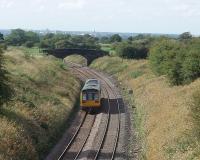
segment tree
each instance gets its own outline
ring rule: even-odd
[[[14,29],[16,30],[12,30],[10,35],[7,36],[6,40],[9,45],[19,46],[25,43],[26,41],[26,35],[24,30],[18,29]]]
[[[55,47],[59,49],[68,48],[75,48],[74,44],[73,44],[67,40],[59,40],[59,41],[55,43]]]
[[[122,40],[122,38],[119,34],[115,34],[110,37],[110,42],[114,43],[115,42],[121,42]]]
[[[146,48],[143,46],[135,45],[127,43],[119,43],[121,44],[117,45],[116,50],[118,56],[123,58],[136,59],[145,59],[147,56],[148,51],[147,48]]]
[[[109,39],[109,37],[104,36],[100,38],[100,42],[106,44],[110,42]]]
[[[131,36],[129,37],[128,38],[129,41],[133,41],[133,37]]]
[[[0,35],[0,42],[4,40],[4,36],[1,32]]]
[[[34,43],[38,43],[40,40],[40,38],[38,34],[34,32],[30,31],[26,32],[25,31],[26,41],[28,41]]]
[[[179,37],[180,40],[188,40],[192,39],[192,34],[189,32],[186,32],[182,33]]]

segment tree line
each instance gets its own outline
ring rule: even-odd
[[[165,75],[169,78],[170,82],[174,85],[180,85],[189,83],[200,77],[200,37],[194,37],[188,32],[184,32],[186,33],[180,34],[177,38],[173,38],[162,36],[155,37],[146,35],[139,35],[135,37],[130,37],[126,40],[121,41],[123,42],[114,43],[112,46],[115,51],[117,56],[124,58],[131,59],[149,59],[150,65],[152,69],[156,74],[161,75]]]
[[[98,38],[92,36],[88,34],[84,35],[74,35],[74,36],[66,34],[58,34],[50,33],[43,35],[41,35],[31,31],[25,31],[21,29],[15,29],[11,31],[11,33],[7,36],[5,38],[5,43],[6,45],[15,46],[24,46],[30,48],[35,46],[41,48],[47,49],[66,48],[76,48],[95,49],[100,49],[100,47],[98,44]]]

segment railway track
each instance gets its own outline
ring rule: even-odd
[[[91,76],[92,77],[98,78],[99,79],[105,83],[104,85],[106,85],[108,97],[109,109],[110,110],[111,103],[112,103],[110,99],[110,94],[112,94],[114,95],[114,99],[116,99],[116,103],[113,105],[117,106],[115,109],[117,108],[117,118],[116,115],[110,115],[109,113],[109,121],[107,121],[106,127],[98,149],[96,153],[94,154],[93,158],[91,155],[89,159],[96,159],[95,160],[99,158],[102,159],[114,159],[116,150],[117,149],[118,139],[119,141],[120,125],[120,104],[118,100],[118,97],[115,90],[111,85],[108,79],[106,79],[101,75],[91,70],[88,71],[85,67],[84,69],[76,68],[73,64],[73,69],[74,69],[81,73],[82,75],[87,74]],[[117,125],[115,134],[114,138],[108,135],[113,135],[108,133],[110,132],[113,132],[113,127]],[[110,153],[112,149],[112,153],[106,156],[103,154],[109,151]],[[112,138],[114,142],[110,143],[109,139],[110,139]],[[110,91],[110,93],[108,93],[108,88]],[[115,123],[113,124],[111,126],[111,123]],[[110,145],[113,144],[112,146]],[[91,73],[92,71],[92,75]]]
[[[98,133],[94,139],[92,144],[92,148],[86,154],[84,148],[86,147],[92,133],[93,126],[98,115],[91,114],[91,110],[86,112],[79,125],[71,138],[65,146],[62,152],[57,156],[56,160],[64,160],[68,159],[72,160],[81,159],[89,159],[93,160],[102,159],[108,159],[112,160],[115,159],[115,155],[118,144],[119,137],[120,131],[120,105],[116,91],[111,84],[108,79],[97,73],[86,68],[83,68],[80,66],[73,65],[71,66],[73,71],[81,80],[85,80],[91,78],[96,78],[100,80],[102,84],[102,88],[104,100],[103,110],[102,115],[101,123],[98,129]]]

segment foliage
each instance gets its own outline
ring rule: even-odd
[[[73,36],[60,34],[54,34],[50,33],[50,34],[45,35],[42,39],[39,45],[40,48],[52,49],[59,48],[75,48],[92,49],[98,49],[101,47],[97,44],[98,40],[98,39],[87,34],[82,36],[78,35]]]
[[[11,96],[11,90],[8,84],[7,72],[4,67],[4,61],[3,52],[1,48],[0,49],[0,108],[1,106],[1,105],[7,101]]]
[[[38,43],[39,41],[39,35],[31,31],[29,31],[27,32],[21,29],[15,29],[10,32],[12,33],[5,38],[7,39],[5,39],[8,45],[19,46],[26,44],[24,45],[26,46],[33,46],[33,44]],[[29,45],[27,45],[28,43]],[[30,45],[31,43],[32,45]]]
[[[104,44],[106,44],[110,43],[110,41],[109,37],[104,36],[100,38],[100,42]]]
[[[98,44],[98,38],[92,36],[88,34],[81,36],[83,35],[76,35],[72,36],[67,34],[59,34],[49,33],[45,35],[42,36],[38,34],[31,31],[25,31],[21,29],[16,29],[11,31],[11,34],[6,37],[6,42],[8,45],[17,46],[21,46],[23,45],[29,48],[36,46],[47,49],[64,48],[74,48],[93,49],[100,49],[100,47]]]
[[[116,52],[118,56],[123,58],[138,59],[143,59],[147,57],[148,49],[143,45],[135,43],[136,44],[123,43],[121,43],[117,45],[116,48]]]
[[[31,41],[27,41],[27,43],[26,41],[24,45],[26,46],[24,47],[31,48],[34,46],[34,43]]]
[[[17,30],[12,30],[10,36],[9,34],[6,38],[7,43],[10,45],[19,46],[25,43],[26,41],[25,31],[20,29],[15,29]]]
[[[4,36],[1,32],[0,35],[0,42],[4,40]]]
[[[110,42],[114,43],[115,42],[121,42],[122,40],[122,38],[119,34],[115,34],[110,37]]]
[[[200,39],[193,39],[187,42],[165,39],[166,40],[159,41],[155,43],[152,47],[150,51],[150,57],[149,55],[150,63],[151,65],[153,70],[160,75],[167,75],[169,78],[172,84],[178,85],[188,83],[194,80],[199,77],[200,77],[200,55],[199,53]]]
[[[192,36],[190,32],[185,32],[181,34],[180,33],[179,39],[182,40],[188,40],[192,39]]]

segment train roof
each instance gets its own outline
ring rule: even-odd
[[[96,79],[88,79],[85,83],[84,87],[83,87],[82,91],[90,89],[100,90],[100,81]]]

